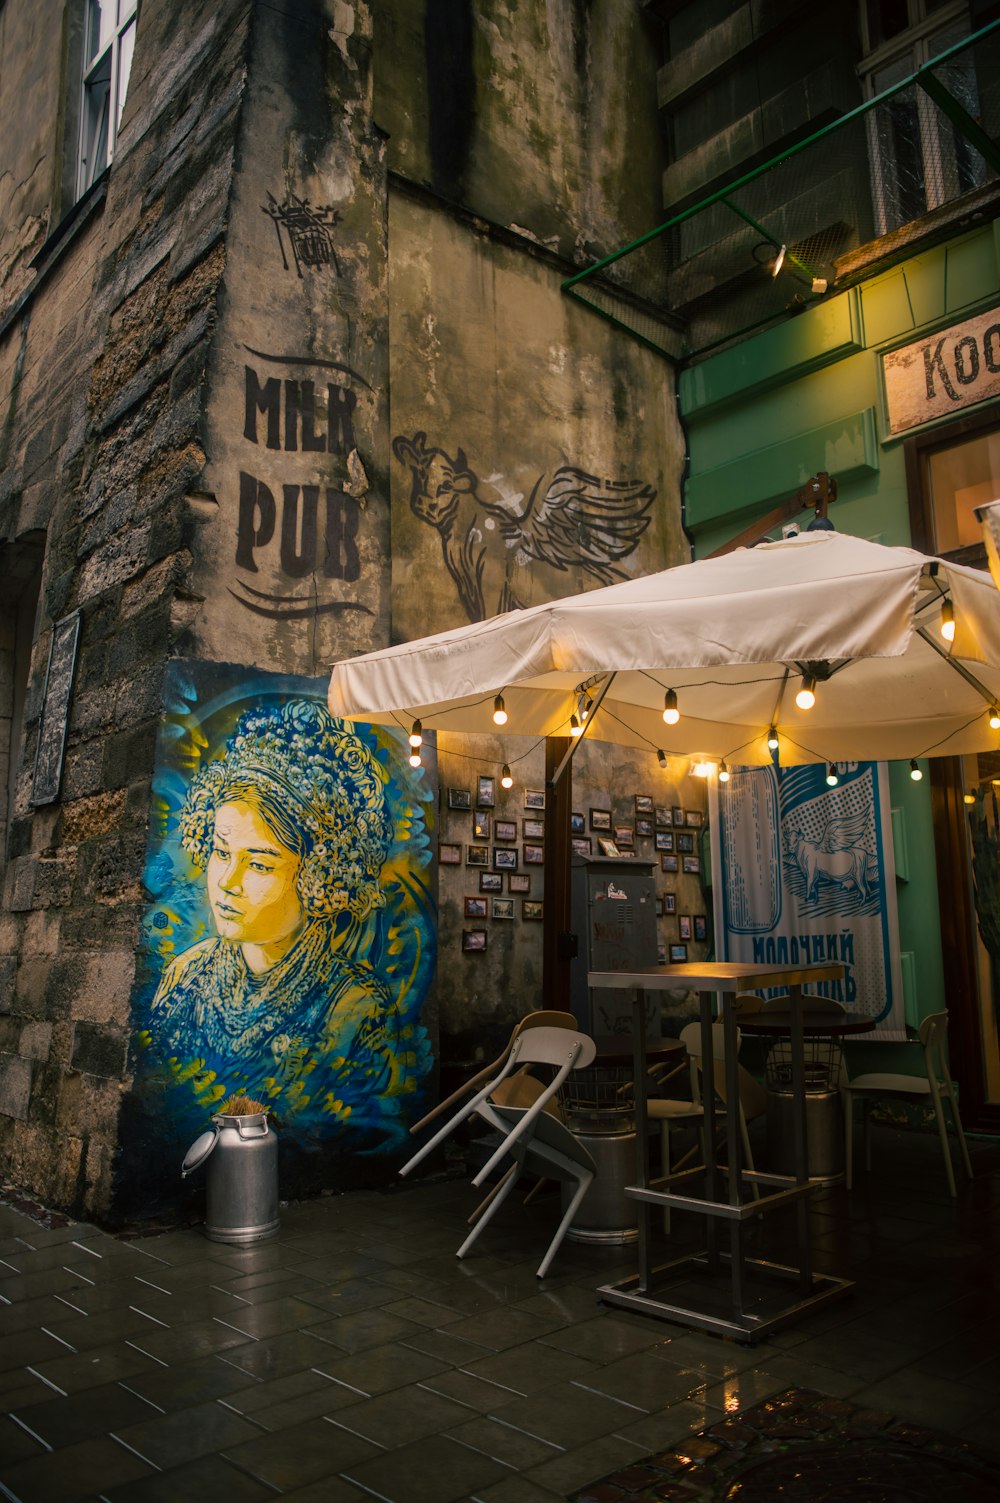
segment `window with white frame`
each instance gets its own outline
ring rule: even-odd
[[[86,10],[78,194],[85,192],[110,163],[124,106],[134,51],[138,0],[85,0]]]
[[[984,182],[986,165],[967,139],[918,86],[901,91],[868,115],[876,231],[880,235],[898,228]],[[859,69],[868,97],[873,98],[912,75],[918,69],[971,34],[967,0],[861,0],[863,59]],[[971,48],[949,60],[940,73],[941,81],[974,120],[980,114],[979,91]]]

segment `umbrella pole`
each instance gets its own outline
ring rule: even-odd
[[[579,738],[547,738],[545,747],[546,765],[546,858],[544,884],[543,977],[544,1007],[571,1012],[570,963],[573,957],[573,937],[571,933],[571,830],[572,780],[570,758]]]

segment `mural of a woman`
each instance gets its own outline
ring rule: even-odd
[[[313,699],[295,698],[249,707],[240,716],[221,756],[203,763],[189,783],[179,811],[180,844],[203,878],[215,933],[187,946],[165,964],[149,1010],[145,1041],[156,1059],[166,1063],[170,1082],[205,1106],[236,1090],[269,1102],[283,1132],[308,1147],[348,1129],[358,1148],[379,1149],[400,1134],[399,1097],[414,1091],[417,1035],[375,961],[379,948],[377,916],[386,903],[381,877],[394,832],[386,795],[387,772],[363,740]]]

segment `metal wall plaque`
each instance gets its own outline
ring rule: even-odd
[[[73,684],[81,619],[81,612],[77,611],[55,624],[53,630],[39,728],[39,735],[33,777],[31,804],[37,806],[53,802],[59,797],[68,718]]]
[[[889,433],[898,433],[1000,395],[1000,307],[883,355],[882,360]]]

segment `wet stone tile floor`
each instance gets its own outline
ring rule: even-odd
[[[21,1503],[285,1498],[326,1503],[550,1503],[554,1499],[788,1500],[882,1499],[848,1479],[847,1440],[892,1447],[900,1488],[936,1471],[937,1503],[1000,1500],[1000,1142],[970,1139],[975,1176],[949,1198],[936,1136],[875,1128],[872,1171],[858,1173],[850,1196],[839,1184],[822,1189],[809,1201],[816,1267],[857,1280],[850,1295],[750,1346],[602,1305],[596,1287],[632,1273],[633,1248],[566,1241],[543,1282],[534,1273],[558,1215],[558,1196],[511,1197],[463,1262],[454,1257],[479,1194],[465,1178],[434,1178],[283,1206],[280,1234],[249,1249],[207,1241],[199,1227],[120,1238],[0,1192],[0,1496]],[[757,1252],[786,1257],[792,1229],[782,1214],[761,1220]],[[697,1240],[698,1228],[675,1213],[667,1256]]]

